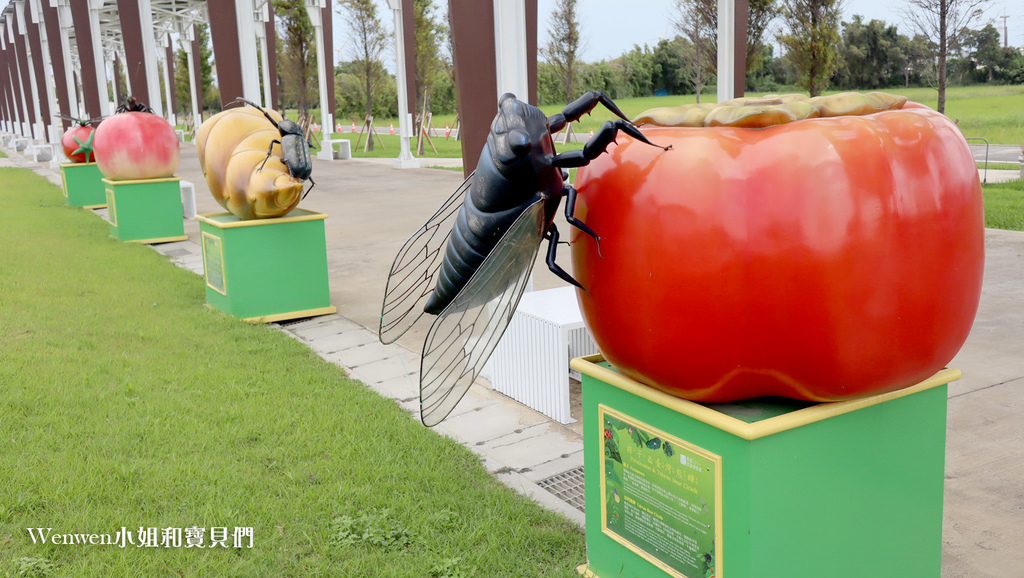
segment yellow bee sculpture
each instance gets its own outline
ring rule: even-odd
[[[262,219],[283,216],[297,206],[302,196],[304,181],[291,175],[289,169],[282,160],[281,132],[275,125],[284,119],[275,111],[245,106],[225,110],[215,115],[201,125],[195,138],[200,164],[212,194],[221,205],[242,220]]]

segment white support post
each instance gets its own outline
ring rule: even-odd
[[[401,148],[399,157],[394,161],[394,167],[399,169],[420,168],[420,161],[411,154],[410,140],[412,136],[412,123],[407,94],[406,67],[404,40],[404,32],[401,0],[388,0],[390,6],[394,13],[394,20],[395,48],[397,64],[396,69],[397,91],[400,127],[400,140]]]
[[[323,0],[306,0],[305,7],[310,20],[314,27],[318,74],[319,98],[321,122],[324,138],[328,139],[333,128],[331,124],[328,95],[325,89],[327,78],[327,59],[333,55],[325,55],[323,33],[322,10],[327,4]],[[329,70],[333,70],[333,62]]]
[[[528,82],[526,44],[526,12],[524,0],[494,0],[494,16],[497,93],[499,97],[506,93],[512,93],[525,103],[528,99]]]
[[[253,0],[235,0],[239,45],[240,65],[241,65],[243,97],[252,102],[260,102],[260,94],[258,72],[258,60],[256,52],[255,23],[255,10]]]
[[[717,47],[718,51],[717,70],[717,95],[719,103],[731,100],[734,96],[735,84],[734,80],[735,64],[734,46],[735,42],[735,0],[718,0],[718,42]]]
[[[101,40],[99,15],[105,0],[87,0],[89,4],[91,39],[77,38],[78,43],[88,41],[92,43],[95,66],[98,76],[97,83],[100,88],[99,95],[100,108],[107,116],[114,113],[116,105],[111,103],[108,92],[109,82],[104,61],[104,52]]]
[[[272,100],[272,87],[273,79],[270,69],[270,63],[268,49],[268,40],[265,25],[270,19],[269,12],[270,4],[269,0],[264,3],[260,9],[259,18],[255,27],[255,31],[258,42],[262,73],[263,98],[261,102],[265,108],[272,109],[274,108]]]
[[[41,118],[41,109],[39,105],[42,95],[40,91],[39,84],[42,79],[37,79],[33,60],[39,56],[33,53],[28,34],[28,20],[25,16],[26,5],[24,0],[14,2],[15,10],[20,32],[25,48],[26,59],[29,76],[26,91],[34,104],[36,115],[36,121],[31,127],[31,137],[36,140],[45,141],[47,137],[45,129],[45,120]]]
[[[65,82],[67,87],[69,112],[73,118],[82,118],[87,116],[79,112],[78,91],[74,81],[73,72],[74,68],[70,48],[69,40],[73,26],[69,3],[62,3],[58,0],[43,0],[50,2],[57,10],[58,20],[61,31],[59,40],[64,61],[65,79],[55,79],[56,82]]]
[[[203,120],[201,115],[197,92],[195,85],[196,71],[196,65],[191,44],[195,39],[195,25],[190,23],[185,28],[184,35],[189,45],[185,49],[187,59],[189,79],[191,105],[193,117],[194,128],[198,130]]]
[[[162,45],[165,50],[161,51],[164,55],[161,59],[164,64],[162,72],[164,78],[165,94],[165,100],[167,108],[167,113],[165,117],[172,127],[176,127],[177,123],[176,119],[176,115],[172,105],[172,90],[174,90],[173,84],[174,80],[170,74],[171,63],[166,56],[166,49],[171,47],[172,40],[169,32],[164,35]]]
[[[20,95],[20,107],[17,126],[17,131],[21,136],[31,138],[31,128],[29,124],[27,93],[25,84],[27,79],[21,77],[21,69],[17,55],[17,50],[13,50],[14,55],[14,59],[11,64],[14,69],[12,73],[12,80],[15,73],[18,77],[19,90],[15,95],[16,100]],[[15,42],[14,25],[14,14],[8,13],[6,19],[7,42],[13,45]]]
[[[160,80],[158,70],[158,63],[157,46],[151,0],[137,0],[139,7],[140,19],[142,34],[143,56],[145,64],[146,78],[149,95],[135,95],[140,100],[144,97],[149,98],[146,102],[158,116],[165,117],[160,90]]]
[[[56,99],[54,79],[52,74],[53,64],[50,57],[49,42],[42,16],[42,0],[29,0],[32,17],[33,21],[37,23],[40,40],[42,54],[39,55],[42,60],[44,73],[43,84],[45,94],[52,117],[44,120],[47,142],[52,143],[59,143],[63,132]]]

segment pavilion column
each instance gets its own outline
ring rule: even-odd
[[[57,0],[43,0],[42,4],[51,54],[57,98],[60,109],[60,114],[66,117],[62,122],[64,131],[71,127],[72,122],[69,118],[80,118],[78,102],[78,95],[72,72],[73,67],[71,57],[69,41],[71,25],[71,18],[69,6],[62,4],[56,4]]]
[[[124,86],[122,82],[122,78],[123,68],[121,62],[119,53],[113,52],[113,59],[111,64],[114,83],[114,93],[117,104],[120,105],[124,103],[127,96],[126,92],[132,92],[129,88]],[[142,101],[142,96],[138,98]]]
[[[150,0],[117,0],[118,11],[125,51],[125,64],[133,96],[139,101],[147,104],[158,116],[164,116],[159,87],[156,42]]]
[[[177,107],[174,80],[174,57],[173,44],[170,33],[166,33],[163,40],[165,51],[163,73],[164,77],[165,95],[165,100],[168,110],[165,116],[170,124],[175,127],[177,123],[176,118]]]
[[[27,41],[25,34],[24,3],[15,3],[15,16],[12,20],[14,25],[15,42],[22,95],[26,112],[25,120],[27,123],[25,136],[32,138],[40,138],[37,133],[38,111],[36,105],[37,99],[32,72],[28,56]]]
[[[474,171],[496,110],[497,97],[494,23],[494,4],[485,0],[449,0],[449,15],[451,28],[453,59],[457,91],[457,106],[459,118],[459,136],[461,141],[465,177]]]
[[[474,170],[494,116],[498,97],[502,92],[511,91],[524,102],[536,102],[536,40],[537,0],[449,0],[449,8],[460,125],[459,129],[463,147],[464,172],[467,176]]]
[[[264,9],[265,32],[264,37],[266,43],[264,53],[264,77],[265,103],[268,107],[278,109],[280,101],[277,78],[276,45],[276,34],[274,10],[271,2],[266,2]]]
[[[329,96],[333,89],[333,44],[329,37],[329,23],[331,19],[330,2],[326,0],[306,0],[305,7],[310,20],[314,28],[317,60],[319,101],[322,130],[326,133],[333,132],[333,109],[330,104],[331,100]]]
[[[41,133],[38,137],[47,142],[54,142],[54,132],[51,128],[56,122],[55,112],[56,108],[52,82],[50,73],[52,69],[49,65],[49,53],[43,49],[42,26],[38,0],[26,0],[24,6],[26,30],[29,46],[31,50],[30,60],[33,70],[34,88],[39,110],[38,129]]]
[[[196,24],[192,24],[186,30],[185,37],[190,46],[186,50],[189,72],[191,102],[194,126],[197,131],[202,122],[203,98],[204,88],[202,84],[202,79],[200,63],[201,59],[201,48],[198,41],[199,36]]]
[[[7,41],[8,35],[5,25],[0,38],[0,81],[4,95],[6,110],[6,117],[7,123],[5,127],[6,131],[10,133],[18,132],[17,126],[18,126],[19,115],[18,106],[14,91],[14,81],[12,78],[12,68],[11,64],[12,60],[12,45]]]
[[[416,64],[415,19],[415,0],[402,0],[402,17],[405,63],[407,96],[410,110],[414,112],[420,110],[421,104],[418,98],[418,88]]]
[[[14,14],[8,14],[5,23],[7,50],[9,73],[11,81],[11,88],[16,119],[15,132],[23,136],[30,136],[28,113],[22,82],[21,71],[19,63],[16,30],[14,24]]]
[[[77,43],[83,98],[88,118],[98,118],[110,114],[110,104],[106,89],[107,83],[102,50],[100,44],[98,20],[98,10],[102,5],[102,0],[68,0],[70,7]]]
[[[734,75],[734,98],[744,97],[745,91],[746,59],[747,41],[747,27],[749,15],[749,0],[735,0],[734,47],[735,62]]]
[[[257,66],[254,25],[254,7],[251,0],[207,0],[211,33],[218,74],[218,81],[222,106],[225,106],[239,97],[255,102],[260,100],[257,75]]]
[[[44,69],[53,73],[45,76],[47,83],[47,91],[52,116],[49,123],[55,133],[51,140],[56,142],[71,123],[61,117],[70,117],[68,103],[67,86],[65,82],[65,62],[60,48],[61,44],[60,27],[57,10],[51,5],[49,0],[32,0],[33,5],[37,7],[40,20],[40,35],[43,45],[42,54]]]

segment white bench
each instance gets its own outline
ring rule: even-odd
[[[32,141],[31,139],[25,138],[16,138],[12,141],[12,145],[17,152],[25,151]]]
[[[46,144],[36,144],[28,147],[28,154],[38,163],[51,160],[54,156],[54,150],[52,145]]]
[[[518,401],[564,424],[576,422],[570,414],[569,376],[579,379],[579,373],[569,368],[569,361],[576,357],[598,353],[597,347],[585,327],[573,287],[562,287],[557,289],[529,292],[524,294],[509,326],[493,353],[484,372],[489,374],[493,389]]]
[[[196,215],[197,209],[195,194],[195,188],[194,183],[186,180],[180,180],[181,196],[182,200],[183,216],[186,219],[194,219]]]
[[[317,158],[323,160],[336,160],[334,159],[346,160],[352,158],[351,149],[351,141],[347,139],[325,139],[320,142],[321,148],[317,154]],[[334,145],[338,145],[338,151],[334,151]]]

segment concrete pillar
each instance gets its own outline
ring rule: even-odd
[[[419,160],[413,157],[409,142],[412,135],[412,122],[408,99],[406,51],[404,45],[405,37],[404,33],[403,6],[402,0],[388,0],[394,15],[394,24],[395,50],[397,63],[396,72],[398,108],[399,115],[400,153],[394,162],[394,167],[399,169],[416,168],[420,167]],[[371,134],[369,138],[373,138]]]
[[[746,45],[747,41],[747,23],[749,15],[749,0],[718,0],[718,75],[717,95],[720,102],[743,96],[745,91]]]
[[[61,44],[60,29],[57,10],[51,5],[50,0],[31,0],[38,11],[40,19],[40,36],[42,44],[42,55],[44,69],[53,73],[46,75],[47,85],[47,92],[52,116],[49,123],[59,138],[71,123],[63,118],[71,115],[67,104],[68,96],[65,81],[65,62],[60,48]]]
[[[276,57],[276,34],[274,10],[271,2],[264,3],[265,17],[264,36],[266,44],[265,74],[269,74],[269,87],[264,89],[269,91],[269,102],[265,103],[272,108],[277,109],[280,103],[278,81]]]
[[[102,5],[102,0],[61,0],[67,2],[72,16],[78,51],[80,68],[79,75],[82,85],[83,98],[86,110],[86,115],[90,118],[98,118],[110,114],[110,104],[106,89],[107,79],[99,36],[98,10]]]
[[[25,129],[25,136],[32,138],[40,138],[38,126],[38,117],[39,111],[37,105],[38,99],[34,79],[34,73],[29,60],[26,33],[26,24],[24,16],[24,5],[21,1],[14,4],[15,8],[13,22],[15,37],[14,41],[17,55],[21,89],[26,113],[24,121],[28,123]]]
[[[496,72],[496,91],[498,95],[511,92],[522,100],[528,100],[528,82],[526,56],[526,8],[523,0],[493,0],[494,8],[494,21]]]
[[[124,64],[132,90],[131,96],[148,105],[157,114],[163,116],[163,109],[159,87],[156,42],[150,0],[116,0],[124,45]]]
[[[309,16],[309,21],[313,26],[314,42],[316,46],[316,76],[319,95],[319,108],[321,108],[321,126],[324,131],[330,133],[334,128],[333,116],[330,103],[328,99],[327,82],[328,58],[334,59],[334,55],[325,49],[327,41],[324,29],[324,12],[325,0],[305,0],[306,12]],[[335,74],[332,69],[331,74]]]
[[[7,110],[6,117],[7,121],[6,130],[11,133],[19,133],[20,117],[19,103],[16,96],[13,61],[13,45],[8,42],[8,35],[10,31],[4,20],[2,32],[0,32],[0,79],[5,97]]]
[[[70,118],[83,118],[79,114],[77,91],[72,72],[72,64],[69,39],[72,26],[69,6],[59,4],[59,0],[43,0],[42,4],[51,54],[56,92],[61,115]],[[62,122],[64,131],[70,128],[73,123],[65,118]]]
[[[25,16],[26,33],[31,53],[29,57],[32,68],[34,91],[40,113],[37,124],[38,137],[45,142],[53,142],[53,132],[51,128],[55,120],[56,108],[48,52],[43,49],[41,14],[39,8],[39,0],[26,0],[23,5]]]
[[[746,56],[747,40],[747,27],[749,16],[749,0],[735,0],[734,47],[734,80],[733,85],[734,91],[733,96],[737,98],[745,95]]]
[[[190,45],[186,50],[189,70],[191,102],[192,108],[194,125],[197,130],[202,123],[203,99],[204,88],[202,82],[200,61],[201,57],[201,50],[199,45],[197,28],[195,24],[191,24],[186,30],[186,38]]]
[[[165,101],[167,109],[165,117],[172,126],[176,126],[176,114],[177,110],[175,89],[174,82],[174,58],[173,43],[169,32],[163,36],[164,54],[164,64],[162,71],[164,79],[165,93]]]
[[[221,101],[224,106],[241,96],[256,103],[260,98],[256,76],[255,33],[253,29],[253,20],[254,6],[251,0],[207,0],[210,26],[214,52],[217,64],[217,72]],[[243,28],[249,32],[243,39],[239,34]]]

